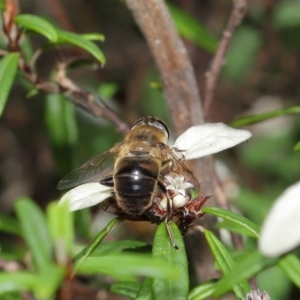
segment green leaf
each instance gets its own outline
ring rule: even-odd
[[[2,294],[13,291],[32,291],[39,281],[39,276],[26,272],[25,272],[3,273],[5,272],[1,273],[0,274],[0,294]]]
[[[300,3],[297,1],[284,1],[282,2],[278,2],[275,6],[273,17],[275,26],[280,29],[290,28],[298,26],[300,26]]]
[[[156,278],[153,279],[153,291],[155,299],[165,299],[163,300],[172,299],[187,299],[189,287],[188,265],[187,260],[184,243],[182,239],[182,236],[176,224],[171,221],[170,226],[173,233],[176,243],[180,250],[176,250],[172,245],[167,230],[165,223],[161,223],[158,227],[156,232],[154,241],[153,246],[153,257],[158,258],[167,263],[170,267],[176,267],[177,271],[179,272],[180,276],[175,280],[171,278],[162,279]]]
[[[18,69],[19,54],[15,53],[10,53],[0,60],[0,116],[2,115],[8,96]]]
[[[49,94],[47,96],[45,116],[46,122],[50,135],[52,141],[54,145],[61,146],[68,145],[72,145],[76,144],[78,137],[77,126],[74,107],[71,103],[66,100],[62,95],[58,94]]]
[[[0,294],[15,291],[26,291],[33,292],[36,296],[37,299],[51,299],[54,293],[62,283],[65,271],[64,268],[55,266],[50,264],[46,270],[39,274],[33,274],[26,272],[0,273]]]
[[[81,36],[85,39],[91,41],[103,41],[105,40],[105,36],[103,34],[97,33],[89,33],[87,34],[80,34],[80,36]]]
[[[299,288],[300,288],[300,262],[299,258],[296,255],[290,254],[281,258],[278,264],[279,266],[282,270],[295,285]]]
[[[24,300],[24,298],[23,298],[21,293],[17,291],[13,291],[11,292],[5,293],[1,299],[2,300]],[[0,5],[0,9],[1,11],[1,7]]]
[[[53,299],[55,292],[61,285],[64,279],[65,275],[66,268],[61,266],[51,265],[49,265],[46,270],[42,270],[44,271],[39,274],[39,282],[35,285],[34,290],[37,299]]]
[[[154,298],[152,290],[153,279],[151,278],[146,278],[140,288],[135,298],[133,299],[138,300],[153,300]]]
[[[7,8],[6,7],[4,1],[6,0],[0,0],[0,10],[3,11]]]
[[[37,269],[40,271],[47,269],[51,261],[52,257],[52,246],[50,237],[45,218],[40,208],[30,199],[25,197],[22,197],[16,200],[15,207],[16,213],[20,221],[21,226],[24,238],[32,253],[34,259],[36,263]]]
[[[159,259],[154,259],[147,255],[135,255],[123,253],[119,255],[104,256],[98,257],[89,257],[82,262],[79,266],[76,263],[77,274],[87,274],[91,275],[96,274],[106,274],[115,278],[119,278],[125,275],[128,276],[146,276],[158,278],[169,278],[173,279],[179,276],[176,266],[171,266],[166,262]]]
[[[238,282],[245,281],[245,279],[249,279],[255,276],[259,272],[268,267],[276,263],[278,259],[274,258],[267,258],[261,255],[260,251],[254,251],[244,256],[243,255],[243,259],[239,259],[238,264],[233,265],[232,270],[225,275],[222,279],[220,279],[216,286],[216,290],[215,291],[214,296],[218,297],[222,295],[226,292],[230,290],[232,286],[238,284]],[[248,291],[251,290],[249,286]],[[243,291],[247,293],[247,290]]]
[[[222,271],[224,274],[228,274],[230,271],[235,265],[235,263],[233,259],[225,247],[211,231],[205,229],[204,233],[210,247],[212,251],[216,261],[219,267]],[[252,289],[246,280],[240,280],[240,276],[239,278],[238,276],[237,281],[239,281],[229,287],[232,289],[237,297],[243,299],[245,298],[247,293]],[[223,290],[218,293],[220,296],[222,291],[224,294],[224,290]],[[215,292],[214,295],[216,295]]]
[[[178,31],[184,38],[191,41],[200,47],[208,51],[213,53],[216,51],[218,42],[216,37],[210,32],[199,22],[195,19],[176,6],[168,2],[169,9]]]
[[[61,265],[67,265],[73,249],[73,241],[74,237],[73,226],[73,214],[69,212],[69,208],[68,203],[65,203],[58,205],[58,202],[53,202],[48,205],[47,210],[47,216],[49,229],[52,240],[54,245],[56,261]]]
[[[27,29],[31,30],[44,36],[49,40],[54,43],[56,42],[58,37],[56,28],[49,22],[42,18],[35,15],[26,14],[22,14],[14,18],[15,23],[16,23],[22,26]]]
[[[240,227],[242,226],[236,224],[229,221],[222,221],[215,224],[215,227],[219,229],[225,229],[232,232],[248,236],[253,237],[254,237],[253,234],[249,234],[249,231],[244,229],[244,227]]]
[[[259,233],[260,229],[258,225],[255,224],[246,218],[238,214],[231,211],[220,208],[214,207],[206,207],[201,210],[205,213],[208,213],[222,218],[239,226],[250,236],[257,238],[259,237]]]
[[[266,194],[265,193],[263,194],[259,192],[255,192],[252,190],[248,189],[244,187],[241,187],[238,197],[234,200],[234,204],[238,207],[249,216],[249,218],[255,222],[255,224],[261,224],[268,212],[270,208],[270,203],[274,202],[274,197]],[[259,155],[258,152],[257,155]]]
[[[222,74],[236,84],[241,83],[252,69],[255,64],[256,54],[259,50],[263,42],[261,30],[248,25],[240,25],[235,31],[230,43],[225,59],[226,63],[222,70]]]
[[[75,211],[74,216],[74,227],[78,237],[82,238],[85,240],[89,240],[93,237],[91,233],[92,221],[91,211],[87,209],[85,209],[81,210]]]
[[[21,230],[20,223],[15,219],[14,218],[3,215],[0,215],[0,231],[4,231],[5,232],[14,234],[19,235],[21,235]]]
[[[57,30],[58,36],[58,43],[66,43],[74,45],[85,50],[98,60],[100,63],[104,64],[106,60],[104,55],[102,51],[92,42],[78,34],[73,33],[61,30]]]
[[[108,99],[112,98],[116,94],[120,87],[119,86],[116,82],[104,82],[103,84],[102,82],[98,88],[98,93],[102,99]]]
[[[76,266],[79,267],[81,263],[91,255],[91,254],[101,242],[117,224],[121,222],[122,220],[118,218],[114,218],[116,219],[111,220],[108,224],[94,239],[90,244],[79,253],[75,256],[73,260],[76,262]],[[75,271],[76,273],[76,269],[75,267]]]
[[[300,140],[294,147],[294,151],[300,151]]]
[[[250,125],[276,117],[284,115],[300,114],[300,106],[294,106],[292,107],[279,109],[272,111],[260,114],[244,117],[236,120],[230,123],[230,126],[235,127],[240,127]]]
[[[26,98],[28,99],[37,95],[38,95],[39,91],[38,89],[34,88],[33,88],[26,94]]]
[[[105,242],[101,243],[93,252],[90,256],[98,256],[110,254],[115,253],[119,253],[123,251],[123,250],[134,249],[143,247],[147,246],[147,244],[143,242],[138,241],[124,240],[123,241],[119,241]]]
[[[208,281],[203,283],[191,290],[188,297],[188,300],[204,300],[208,298],[214,293],[216,284],[216,281]]]
[[[111,292],[133,299],[135,298],[138,291],[140,287],[140,284],[136,282],[128,282],[124,281],[126,282],[117,282],[113,284],[112,285],[110,289]]]

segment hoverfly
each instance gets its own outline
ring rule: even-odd
[[[193,159],[216,153],[236,145],[250,138],[250,131],[231,128],[221,123],[215,123],[192,126],[176,139],[173,147],[166,146],[169,136],[168,126],[161,120],[151,116],[140,119],[134,123],[130,131],[123,141],[112,148],[87,162],[62,179],[58,185],[58,189],[63,189],[75,187],[62,197],[60,202],[69,202],[71,211],[80,209],[101,203],[103,207],[114,209],[113,213],[125,219],[134,220],[144,220],[156,223],[165,222],[173,246],[177,248],[168,222],[174,217],[178,219],[181,231],[185,233],[189,224],[194,220],[202,216],[201,207],[210,196],[205,195],[201,196],[199,183],[191,171],[184,165],[183,160]],[[115,199],[111,202],[111,196]]]
[[[166,222],[167,227],[172,244],[177,248],[171,231],[168,222],[175,216],[182,220],[188,225],[191,221],[200,216],[195,207],[199,210],[208,197],[199,197],[199,183],[193,174],[176,155],[173,149],[166,145],[169,137],[169,130],[166,124],[161,120],[152,116],[148,116],[135,122],[123,142],[117,144],[109,150],[92,159],[70,173],[59,182],[58,189],[65,189],[92,182],[97,182],[101,185],[111,189],[115,202],[106,205],[115,208],[114,213],[126,219],[135,220],[145,220],[155,223]],[[193,202],[197,197],[198,201]],[[111,196],[108,192],[107,197]]]

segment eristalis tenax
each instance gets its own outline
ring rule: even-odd
[[[150,115],[135,122],[123,142],[117,144],[109,150],[90,160],[63,178],[58,185],[58,189],[65,189],[92,182],[97,182],[101,185],[111,188],[114,201],[103,202],[101,206],[113,207],[115,214],[125,219],[136,220],[146,220],[156,224],[165,220],[172,245],[177,248],[168,222],[174,217],[178,219],[181,230],[185,232],[189,224],[195,219],[203,215],[199,210],[209,196],[200,196],[199,190],[200,185],[194,175],[184,164],[181,158],[177,156],[174,150],[167,145],[169,130],[166,124],[161,120]]]

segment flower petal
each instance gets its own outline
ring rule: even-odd
[[[185,131],[182,135],[179,136],[175,142],[174,147],[181,151],[185,151],[185,160],[193,159],[216,153],[228,148],[232,147],[250,138],[252,134],[246,130],[235,129],[228,126],[222,123],[209,123],[202,125],[194,126]]]
[[[283,193],[275,202],[269,212],[263,224],[259,241],[259,248],[262,253],[267,256],[278,256],[293,249],[295,247],[300,244],[300,223],[299,219],[300,211],[300,180],[299,182],[291,186],[283,192]]]
[[[70,211],[79,210],[88,207],[93,206],[102,202],[108,198],[113,194],[113,188],[105,186],[98,183],[87,183],[76,187],[68,192],[60,199],[59,203],[69,202]]]

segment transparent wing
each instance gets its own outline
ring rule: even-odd
[[[112,174],[115,160],[115,158],[120,148],[121,144],[117,144],[116,146],[105,152],[95,157],[88,161],[78,168],[74,170],[63,178],[58,184],[57,188],[60,190],[70,188],[84,183],[91,182],[97,182],[103,177],[107,175]]]

